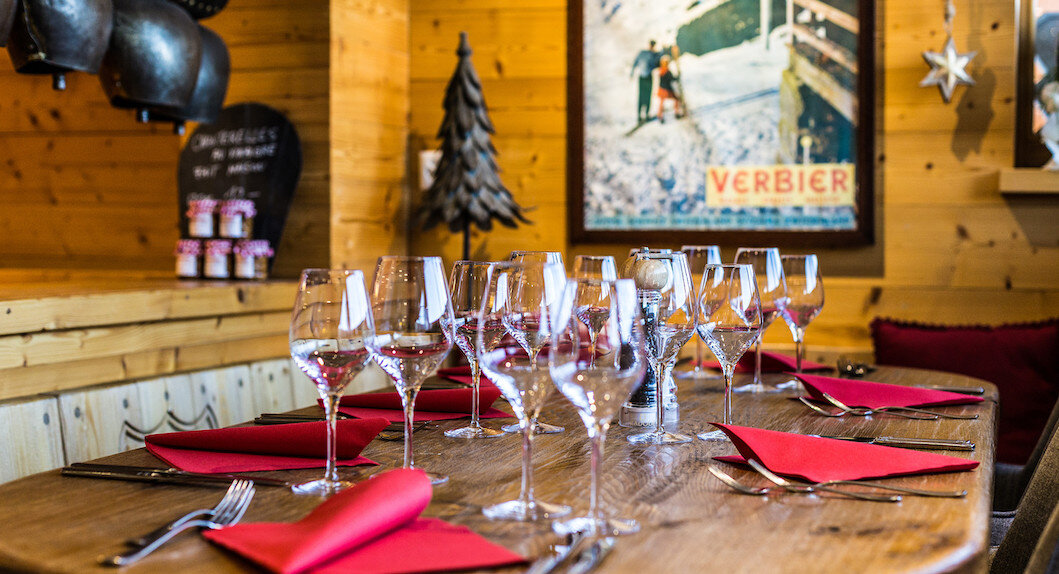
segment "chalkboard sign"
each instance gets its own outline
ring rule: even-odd
[[[215,123],[199,125],[187,140],[180,157],[178,171],[179,205],[182,235],[188,237],[188,220],[186,213],[190,201],[205,199],[246,199],[254,202],[257,214],[254,220],[253,238],[268,240],[274,249],[278,247],[302,166],[300,142],[294,126],[279,112],[265,105],[256,103],[243,103],[224,108]]]

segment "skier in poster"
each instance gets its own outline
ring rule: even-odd
[[[658,97],[659,99],[658,118],[660,123],[665,123],[665,107],[667,99],[673,101],[674,112],[675,118],[679,119],[684,116],[684,112],[681,99],[681,88],[678,75],[674,73],[674,66],[670,66],[671,60],[670,56],[665,55],[660,58]]]
[[[648,121],[653,81],[653,70],[659,66],[660,53],[655,50],[656,42],[651,39],[648,44],[648,48],[639,52],[634,60],[630,76],[638,78],[638,92],[637,125],[643,124]]]

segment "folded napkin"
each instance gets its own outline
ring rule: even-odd
[[[779,353],[767,351],[762,351],[762,372],[767,373],[793,371],[796,369],[796,358]],[[747,352],[740,359],[735,368],[735,372],[754,372],[756,357],[754,352]],[[834,370],[830,366],[806,360],[802,362],[802,371],[823,371]],[[702,366],[705,368],[718,369],[722,368],[718,361],[703,361]]]
[[[522,564],[525,558],[493,543],[464,527],[452,525],[440,520],[417,518],[430,501],[432,492],[430,482],[422,470],[396,469],[375,476],[331,497],[298,522],[241,524],[203,533],[206,538],[243,556],[273,572],[295,574],[304,572],[391,573],[463,570]]]
[[[905,449],[738,426],[711,423],[723,431],[735,445],[740,455],[716,457],[720,461],[743,464],[747,458],[753,458],[775,473],[816,482],[832,480],[855,480],[943,472],[970,470],[978,466],[979,462],[950,456]]]
[[[797,376],[803,383],[812,399],[825,402],[824,392],[850,407],[878,408],[887,406],[910,407],[942,406],[978,403],[984,401],[983,397],[930,389],[860,380],[801,374]]]
[[[168,464],[187,471],[209,473],[246,472],[324,467],[326,452],[326,422],[307,422],[302,423],[189,431],[148,435],[145,440],[147,450]],[[381,418],[337,421],[337,465],[348,466],[376,463],[358,455],[390,422]]]
[[[470,414],[473,389],[468,388],[422,390],[417,395],[414,418],[416,422],[454,419],[466,417]],[[339,412],[358,418],[381,417],[391,422],[403,422],[404,413],[400,395],[395,393],[365,393],[341,397]],[[500,397],[500,390],[494,385],[480,385],[479,400],[480,418],[498,418],[513,416],[490,406]]]
[[[473,377],[470,366],[460,366],[438,369],[437,374],[441,378],[467,385],[472,385]],[[483,373],[480,377],[480,389],[495,388],[499,391],[495,384],[487,377]]]

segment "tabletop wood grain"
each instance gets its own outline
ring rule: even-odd
[[[997,405],[995,386],[960,375],[908,369],[879,368],[872,380],[915,385],[985,386],[987,400],[979,405],[946,408],[952,412],[981,414],[978,420],[914,421],[888,416],[836,420],[813,414],[787,393],[735,396],[735,424],[787,431],[827,434],[863,434],[968,439],[978,443],[975,452],[946,452],[981,462],[974,471],[890,479],[893,484],[924,488],[968,490],[966,499],[906,498],[898,504],[871,503],[827,496],[783,494],[759,497],[737,494],[705,472],[708,465],[717,464],[745,483],[764,484],[753,472],[713,461],[712,457],[736,452],[730,442],[699,442],[674,446],[633,446],[624,439],[632,431],[615,426],[609,431],[601,487],[606,511],[641,521],[642,532],[623,538],[598,572],[906,572],[983,571],[988,537]],[[192,509],[212,506],[222,493],[215,489],[64,477],[52,470],[0,486],[0,569],[65,572],[103,571],[95,558],[122,550],[122,541]],[[441,433],[466,421],[444,421],[416,434],[417,465],[450,475],[450,483],[436,488],[426,514],[468,526],[492,540],[534,559],[558,541],[546,523],[492,522],[480,514],[481,507],[518,496],[521,440],[517,435],[482,441],[448,439]],[[541,418],[567,427],[565,433],[539,436],[534,444],[538,499],[570,504],[578,514],[587,510],[589,450],[584,429],[571,406],[555,392]],[[193,535],[188,535],[125,571],[253,572],[255,566]],[[680,381],[681,428],[689,432],[704,429],[720,416],[720,380]],[[296,496],[282,489],[261,487],[244,521],[294,521],[309,512],[320,500]],[[382,467],[342,470],[351,479],[400,464],[401,444],[376,440],[364,452]],[[142,449],[101,459],[110,462],[162,466]],[[320,471],[288,471],[268,474],[292,480],[311,478]],[[504,419],[485,421],[497,427]]]

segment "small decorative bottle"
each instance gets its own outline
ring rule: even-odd
[[[229,266],[230,255],[232,250],[232,242],[229,240],[210,240],[205,242],[204,276],[208,278],[222,279],[226,279],[230,277]]]
[[[244,239],[252,236],[253,219],[256,215],[256,208],[254,202],[247,199],[224,200],[220,208],[220,225],[219,236],[227,238]]]
[[[202,252],[202,245],[200,241],[195,239],[182,239],[177,241],[175,252],[176,260],[176,276],[183,278],[199,278],[199,263]]]
[[[261,280],[267,278],[268,263],[269,259],[274,253],[267,240],[244,240],[236,242],[234,250],[235,257],[234,274],[236,278],[245,279],[256,279]]]
[[[188,208],[186,215],[188,218],[188,232],[190,236],[198,238],[210,238],[214,236],[214,214],[217,210],[218,200],[207,198],[205,199],[192,200],[188,202]]]

